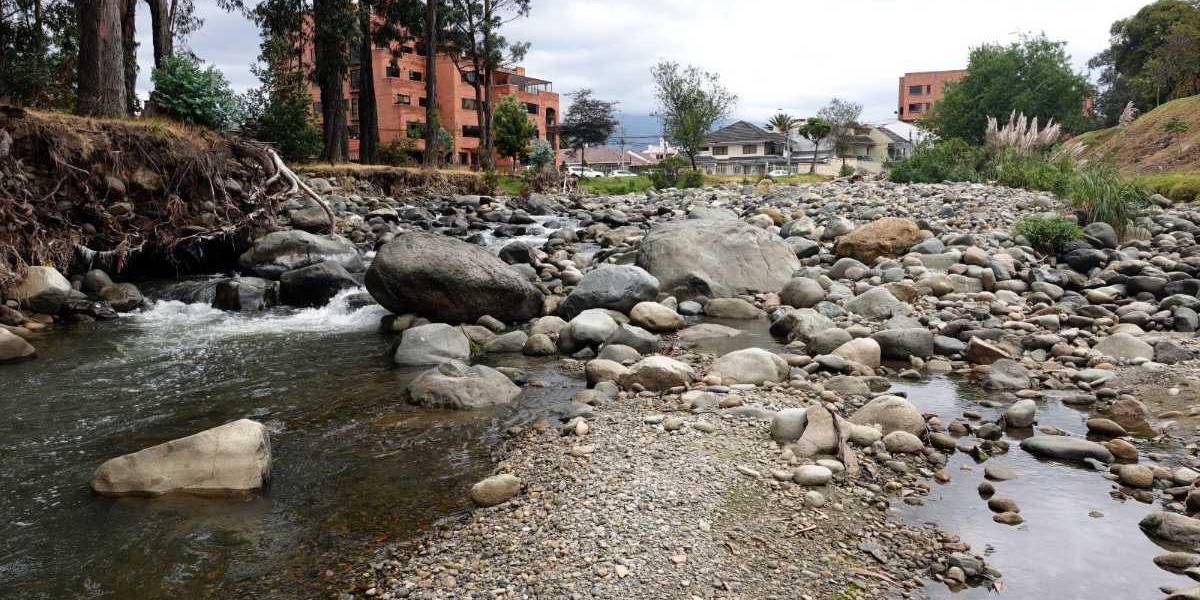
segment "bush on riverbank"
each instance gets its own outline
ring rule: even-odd
[[[1043,252],[1057,254],[1070,242],[1083,236],[1083,230],[1075,223],[1061,216],[1044,217],[1040,216],[1030,216],[1024,218],[1015,225],[1013,232],[1026,238],[1031,246]]]

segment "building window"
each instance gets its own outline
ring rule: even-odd
[[[919,103],[913,103],[908,105],[908,113],[918,113],[923,112],[923,104]]]
[[[758,151],[758,144],[744,144],[742,147],[742,154],[756,154]]]
[[[475,72],[471,71],[472,72],[462,72],[460,75],[461,81],[464,83],[472,84],[476,81],[476,76]]]
[[[414,47],[410,46],[401,46],[400,49],[401,54],[410,54],[414,53]]]
[[[768,155],[776,155],[780,154],[777,144],[768,141],[765,145],[764,153]]]
[[[359,98],[350,98],[350,122],[358,121],[359,117]]]
[[[479,126],[475,125],[462,125],[462,136],[469,138],[480,138],[480,130]]]
[[[313,102],[313,113],[318,116],[322,116],[322,107],[320,101]]]
[[[400,69],[398,64],[395,58],[391,58],[386,67],[386,77],[393,78],[400,78]]]
[[[710,147],[708,146],[704,146],[700,148],[700,152],[706,152],[710,151]]]
[[[724,156],[728,154],[728,146],[713,146],[713,150],[712,152],[714,156]]]
[[[406,124],[406,134],[409,139],[420,139],[423,135],[424,123],[420,121],[408,121]]]
[[[909,95],[922,95],[924,90],[924,86],[918,85],[909,85]]]
[[[425,43],[424,41],[419,41],[415,47],[415,52],[417,56],[422,56],[422,57],[426,56]]]
[[[409,72],[409,79],[413,81],[423,81],[423,72],[419,71],[411,70]]]
[[[428,105],[428,98],[426,97],[419,97],[418,99],[418,103],[419,107],[427,107]]]
[[[535,103],[526,103],[527,113],[535,115],[539,113],[539,106]]]
[[[411,105],[411,96],[403,94],[396,94],[395,100],[395,104],[400,105]]]
[[[464,110],[471,110],[475,111],[479,110],[479,105],[477,100],[473,98],[462,98],[461,105]]]
[[[350,89],[353,91],[357,91],[360,89],[361,79],[361,70],[357,68],[352,68],[350,71]]]
[[[357,124],[352,124],[347,126],[348,135],[349,139],[355,140],[359,139],[359,128]]]

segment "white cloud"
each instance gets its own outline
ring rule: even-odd
[[[589,86],[601,97],[620,101],[622,112],[645,114],[654,108],[649,69],[659,59],[671,59],[720,73],[724,83],[740,97],[736,115],[758,122],[780,107],[797,115],[810,115],[835,95],[863,103],[865,119],[879,122],[894,118],[898,77],[907,71],[963,68],[970,48],[986,42],[1009,42],[1020,32],[1044,32],[1053,39],[1065,40],[1077,69],[1084,71],[1087,59],[1106,47],[1111,22],[1134,13],[1146,0],[842,0],[834,1],[766,0],[533,0],[532,17],[508,24],[505,34],[512,40],[533,43],[524,64],[531,75],[551,80],[560,94]],[[202,58],[222,68],[237,90],[256,84],[248,68],[258,53],[258,37],[253,25],[240,16],[221,13],[212,1],[197,1],[207,24],[191,38],[191,47]],[[149,59],[148,23],[139,23],[143,45],[143,86],[148,89]]]

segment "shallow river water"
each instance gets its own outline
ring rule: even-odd
[[[491,470],[490,451],[508,425],[540,414],[539,407],[569,397],[583,382],[563,377],[549,360],[508,359],[548,385],[527,388],[515,408],[495,411],[441,412],[407,408],[401,394],[415,372],[391,367],[388,338],[377,332],[381,307],[350,308],[345,293],[323,308],[248,317],[225,313],[203,305],[168,300],[117,322],[72,326],[39,344],[39,359],[5,367],[0,376],[0,457],[0,598],[140,598],[321,597],[325,570],[335,571],[330,586],[384,540],[405,537],[438,518],[466,509],[463,490]],[[89,484],[92,472],[103,460],[244,417],[260,420],[272,430],[273,480],[263,492],[228,500],[181,497],[111,499],[92,495]]]
[[[1002,572],[1003,592],[997,597],[1019,599],[1052,598],[1107,598],[1127,600],[1160,600],[1159,585],[1188,586],[1190,579],[1157,568],[1151,559],[1169,550],[1153,542],[1140,531],[1138,521],[1159,508],[1129,498],[1121,500],[1110,495],[1117,485],[1090,468],[1036,458],[1017,447],[1021,437],[1004,436],[1012,445],[1008,453],[988,459],[1009,465],[1019,476],[1014,480],[995,482],[996,495],[1015,499],[1026,522],[1016,527],[993,522],[986,502],[975,489],[984,478],[983,467],[961,451],[950,456],[947,467],[953,480],[946,484],[931,483],[931,493],[924,506],[901,509],[907,518],[937,523],[947,532],[955,533]],[[945,423],[962,416],[963,410],[973,410],[994,421],[1004,410],[981,406],[978,402],[988,397],[984,391],[968,383],[938,377],[928,382],[896,384],[922,412],[937,413]],[[1085,431],[1088,414],[1054,400],[1038,400],[1038,426],[1054,426],[1079,436]],[[927,590],[936,598],[997,598],[996,594],[979,587],[953,592],[943,585],[931,583]]]

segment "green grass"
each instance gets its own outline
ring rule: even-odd
[[[1200,202],[1200,174],[1165,174],[1163,175],[1147,175],[1134,177],[1134,181],[1154,193],[1160,194],[1176,202]]]
[[[643,192],[651,188],[651,183],[648,177],[640,175],[635,177],[612,178],[603,177],[580,179],[578,184],[580,189],[600,195],[620,195],[630,193]]]
[[[516,196],[520,194],[524,183],[520,177],[509,175],[503,175],[498,177],[498,189],[503,195]]]

